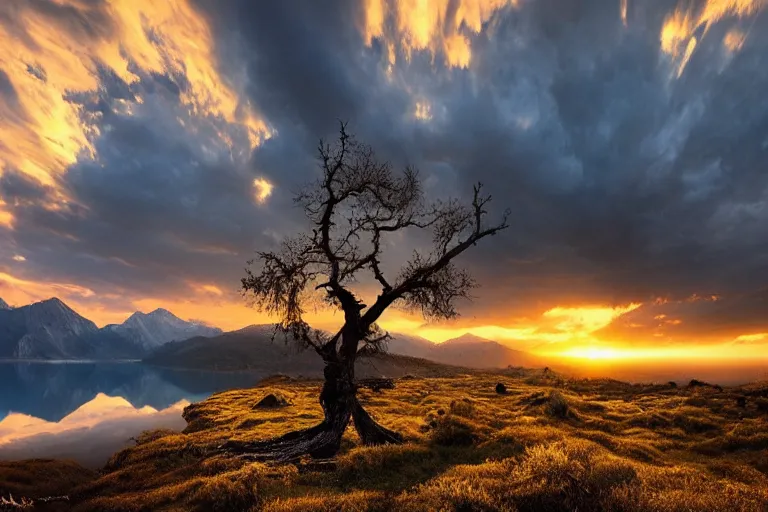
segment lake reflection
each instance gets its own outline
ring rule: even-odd
[[[200,401],[216,391],[251,386],[264,376],[252,373],[215,373],[172,370],[152,367],[137,363],[0,363],[0,460],[15,460],[29,458],[71,458],[91,467],[102,466],[113,452],[131,444],[131,438],[148,429],[163,428],[181,430],[187,425],[181,416],[183,408],[191,402]]]

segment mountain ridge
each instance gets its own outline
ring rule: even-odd
[[[166,310],[158,309],[150,313],[136,312],[122,324],[111,324],[99,329],[95,323],[76,312],[56,296],[48,299],[15,308],[0,307],[0,358],[15,359],[97,359],[101,360],[128,359],[138,359],[145,356],[148,352],[166,343],[200,335],[214,336],[222,333],[220,329],[182,320]]]
[[[322,361],[313,350],[301,350],[298,344],[278,334],[272,342],[273,324],[254,324],[235,331],[226,332],[219,336],[206,338],[192,338],[179,342],[168,343],[149,354],[144,361],[154,365],[201,370],[232,371],[269,369],[288,373],[317,373],[322,367]],[[443,365],[480,369],[503,368],[510,366],[545,366],[538,358],[525,352],[511,349],[495,341],[471,335],[463,341],[437,344],[421,337],[392,332],[392,339],[387,342],[388,355],[426,360]]]
[[[136,311],[120,324],[110,324],[98,329],[95,323],[79,314],[58,298],[53,298],[12,309],[0,308],[0,359],[90,359],[94,360],[143,359],[167,366],[218,369],[234,367],[251,368],[268,368],[280,363],[305,371],[316,371],[322,362],[313,351],[302,351],[278,333],[273,344],[274,324],[256,324],[228,332],[196,322],[185,321],[162,307],[147,313]],[[426,360],[445,365],[485,369],[513,366],[544,366],[541,360],[528,353],[510,348],[504,344],[468,333],[441,343],[435,343],[422,337],[394,332],[388,343],[388,353]]]
[[[420,357],[424,357],[439,363],[477,368],[505,368],[509,366],[524,366],[528,367],[545,366],[544,362],[539,358],[524,351],[513,349],[501,343],[469,333],[447,340],[441,343],[434,343],[416,336],[393,333],[394,343],[390,343],[390,349],[398,353]]]

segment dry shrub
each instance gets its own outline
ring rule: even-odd
[[[536,444],[545,443],[561,440],[564,438],[563,432],[553,427],[530,424],[524,424],[520,425],[514,425],[503,429],[493,434],[490,441],[507,444],[519,444],[525,447],[531,446]]]
[[[408,443],[401,445],[388,445],[356,448],[338,458],[336,477],[347,486],[358,486],[363,485],[369,488],[385,489],[400,488],[423,481],[436,472],[443,464],[438,458],[438,454],[427,447],[414,444]]]
[[[475,413],[475,409],[474,404],[468,398],[464,398],[460,400],[455,400],[451,402],[449,410],[453,414],[467,418],[472,418]]]
[[[653,466],[642,466],[638,470],[639,485],[618,487],[602,500],[606,510],[628,512],[750,512],[768,510],[768,491],[765,486],[757,487],[716,479],[702,472],[683,467],[662,468]]]
[[[157,429],[144,431],[140,433],[137,437],[133,439],[137,446],[147,444],[167,436],[177,435],[179,433],[171,429],[160,428],[162,429]]]
[[[566,419],[570,413],[570,408],[567,400],[559,391],[551,391],[548,397],[548,403],[547,401],[546,411],[550,416],[561,419]]]
[[[622,485],[626,485],[634,482],[637,478],[637,471],[634,464],[616,457],[606,457],[593,462],[588,477],[588,484],[590,488],[595,489],[602,492]]]
[[[328,494],[317,496],[309,496],[276,500],[267,504],[261,511],[265,512],[375,512],[391,510],[395,510],[390,504],[383,493],[368,491],[355,491],[344,494]]]
[[[397,497],[393,510],[408,510],[416,512],[447,511],[476,512],[493,512],[498,511],[513,512],[517,509],[508,506],[496,499],[482,480],[476,477],[472,478],[460,478],[443,477],[430,482],[429,484],[420,486],[411,492],[405,493]]]
[[[192,495],[189,501],[194,510],[216,512],[240,512],[256,508],[260,501],[258,492],[261,478],[261,465],[249,465],[239,470],[222,474],[215,477],[206,479]]]
[[[684,431],[689,434],[696,434],[720,430],[720,426],[710,418],[703,415],[695,409],[685,408],[674,416],[673,420],[673,424]]]
[[[442,446],[468,446],[473,444],[480,439],[472,423],[460,417],[453,414],[448,414],[438,418],[435,422],[436,426],[432,430],[430,434],[430,439],[434,444]]]

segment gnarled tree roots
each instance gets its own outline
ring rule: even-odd
[[[364,445],[399,444],[404,440],[401,435],[376,423],[364,409],[357,399],[353,397],[351,411],[338,411],[319,424],[309,428],[290,432],[279,437],[258,442],[228,441],[218,447],[220,451],[234,454],[250,460],[290,462],[307,455],[318,460],[335,456],[339,450],[342,437],[351,418],[358,434]]]

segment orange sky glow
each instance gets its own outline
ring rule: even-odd
[[[641,304],[630,304],[616,307],[593,305],[581,307],[551,307],[542,311],[538,318],[511,319],[505,324],[486,324],[471,318],[462,318],[450,324],[429,324],[417,315],[395,309],[387,312],[380,323],[383,328],[395,333],[414,335],[439,343],[468,333],[500,342],[512,348],[586,364],[600,363],[613,360],[659,361],[666,360],[752,360],[768,358],[768,351],[755,349],[768,347],[768,332],[734,333],[714,342],[697,343],[695,339],[676,340],[677,344],[660,345],[652,338],[645,340],[604,339],[596,333],[626,312],[635,311]],[[136,310],[147,312],[163,306],[184,319],[201,320],[226,330],[234,330],[253,324],[271,323],[274,319],[248,306],[245,299],[213,285],[192,285],[186,297],[177,299],[157,298],[142,298],[131,301],[134,309],[121,311],[109,309],[83,300],[93,297],[93,291],[72,284],[54,283],[44,284],[25,281],[0,273],[0,294],[11,304],[20,305],[58,295],[80,313],[101,326],[111,323],[120,323]],[[317,328],[332,330],[339,328],[342,317],[340,313],[325,308],[307,311],[306,319]]]

